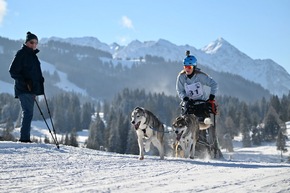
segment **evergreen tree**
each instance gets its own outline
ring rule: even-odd
[[[280,117],[283,122],[287,122],[288,121],[289,113],[288,108],[289,110],[290,104],[290,99],[289,101],[285,95],[284,94],[281,100],[281,104]]]
[[[137,140],[137,136],[136,132],[134,128],[130,128],[128,133],[127,142],[126,152],[127,154],[131,154],[138,155],[139,153],[139,149]]]
[[[89,133],[87,141],[87,148],[94,149],[99,149],[99,145],[97,139],[97,122],[93,122],[90,126],[89,131]]]
[[[99,150],[101,146],[104,147],[105,147],[105,138],[104,140],[105,132],[105,125],[101,118],[100,117],[98,112],[95,121],[91,123],[89,131],[89,134],[87,142],[87,148],[94,149],[95,149]]]
[[[277,113],[279,115],[281,108],[281,104],[279,99],[277,95],[274,95],[270,100],[270,104],[274,109]]]
[[[72,130],[70,134],[69,145],[71,146],[78,147],[79,145],[77,139],[78,135],[77,137],[77,132],[75,128],[73,129]]]
[[[44,143],[49,144],[50,142],[50,141],[47,135],[45,135],[44,142]]]
[[[116,123],[116,117],[113,115],[117,115],[116,113],[112,113],[109,118],[108,123],[108,124],[107,128],[109,132],[107,133],[109,134],[108,141],[108,146],[107,146],[109,151],[111,152],[115,152],[120,153],[122,152],[122,148],[120,146],[121,142],[119,126]],[[112,110],[111,112],[113,112]]]
[[[67,109],[67,120],[69,121],[67,127],[67,131],[72,131],[73,127],[74,129],[75,127],[76,131],[80,131],[81,129],[81,124],[80,119],[81,111],[79,98],[74,94],[70,96],[69,97],[69,101],[70,99],[69,105]]]
[[[91,117],[94,112],[94,109],[91,103],[86,103],[82,106],[81,113],[81,129],[89,129],[89,128],[91,121]]]
[[[120,146],[121,148],[120,153],[122,153],[122,154],[126,153],[128,133],[130,128],[130,122],[127,116],[124,116],[123,113],[120,113],[117,119],[117,126],[119,130],[121,142]]]
[[[253,126],[252,129],[252,133],[251,138],[252,136],[252,141],[253,145],[257,145],[257,146],[261,145],[262,139],[262,128],[259,124],[257,127]]]
[[[217,133],[221,147],[226,149],[230,152],[234,151],[233,150],[233,147],[232,140],[234,136],[234,130],[235,126],[233,121],[231,117],[230,116],[224,117],[226,116],[225,112],[222,112],[219,116],[219,118],[216,124],[218,125],[217,128]],[[223,111],[222,109],[221,111]]]
[[[284,129],[281,127],[278,132],[277,140],[276,142],[277,150],[281,150],[281,152],[287,152],[286,143],[287,135],[285,135],[286,129]]]
[[[265,98],[263,97],[260,103],[260,110],[261,108],[260,113],[261,113],[260,116],[262,118],[264,118],[266,115],[269,108],[269,105]]]
[[[280,128],[279,123],[280,121],[277,113],[273,107],[271,105],[268,111],[264,120],[265,126],[264,124],[264,129],[262,133],[263,139],[264,140],[268,142],[270,142],[274,140],[277,136],[278,132]]]
[[[240,122],[240,127],[243,137],[242,141],[243,143],[243,147],[251,147],[251,143],[250,132],[251,124],[249,115],[248,106],[244,103],[243,102],[242,106]]]
[[[65,135],[64,145],[69,145],[70,143],[69,134],[67,132]]]

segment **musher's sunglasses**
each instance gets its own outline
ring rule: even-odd
[[[193,66],[184,66],[184,69],[190,70],[193,69]]]

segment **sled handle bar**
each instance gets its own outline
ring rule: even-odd
[[[195,100],[191,99],[187,100],[189,101],[181,101],[180,104],[181,106],[183,103],[190,102],[193,104],[198,103],[207,103],[208,101],[200,99]]]

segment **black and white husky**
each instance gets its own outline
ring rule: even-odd
[[[144,147],[147,153],[150,149],[150,145],[151,143],[158,149],[160,157],[160,159],[164,159],[164,127],[162,123],[159,120],[153,113],[146,109],[141,107],[137,107],[132,111],[131,116],[131,122],[135,129],[137,134],[138,139],[139,151],[139,159],[142,160],[144,159]],[[145,140],[145,144],[144,146],[144,142]]]
[[[199,130],[203,130],[208,128],[212,124],[210,118],[206,118],[203,124],[199,122],[197,117],[193,114],[184,114],[186,115],[181,115],[176,118],[172,125],[174,132],[175,130],[176,136],[176,141],[173,145],[173,148],[175,152],[176,157],[181,156],[178,154],[182,151],[183,153],[181,157],[188,158],[192,158],[193,160],[195,153],[195,148],[198,138],[199,134]],[[180,151],[179,146],[181,147],[181,151]]]

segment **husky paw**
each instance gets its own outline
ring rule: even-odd
[[[145,157],[141,156],[140,155],[139,160],[143,160],[144,158]]]

